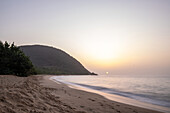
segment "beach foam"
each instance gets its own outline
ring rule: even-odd
[[[145,97],[145,95],[134,94],[130,92],[124,92],[111,88],[104,87],[98,86],[90,85],[83,83],[84,84],[80,83],[81,79],[78,83],[76,79],[74,83],[71,78],[72,76],[58,76],[56,77],[51,77],[50,79],[67,84],[73,88],[75,88],[88,91],[95,93],[97,93],[104,96],[109,99],[114,100],[112,101],[117,101],[119,102],[128,104],[145,108],[150,109],[166,112],[170,112],[170,109],[167,107],[165,107],[170,105],[168,102],[162,101],[159,100],[159,101],[148,98],[150,97]],[[81,76],[81,77],[82,78],[87,78],[85,76]],[[74,79],[78,76],[74,76],[73,76]],[[90,78],[89,75],[88,78]],[[78,77],[79,78],[80,78],[80,76]],[[84,79],[86,80],[88,79]],[[96,85],[98,85],[97,83]],[[72,82],[69,82],[70,81]],[[87,81],[86,82],[87,84]]]

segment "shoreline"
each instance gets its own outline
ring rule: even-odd
[[[119,98],[122,96],[117,96],[116,94],[114,98],[114,99],[110,98],[109,97],[110,95],[109,94],[105,95],[105,96],[100,94],[100,93],[97,92],[99,91],[95,91],[90,89],[77,87],[72,85],[69,85],[65,83],[63,83],[59,81],[51,80],[52,81],[58,85],[66,85],[66,87],[68,87],[72,89],[72,90],[76,90],[81,91],[95,95],[101,96],[101,98],[106,99],[108,101],[114,102],[117,103],[122,106],[129,106],[133,108],[142,109],[149,110],[147,111],[143,111],[140,113],[146,113],[144,112],[148,113],[163,112],[165,111],[159,111],[155,109],[149,109],[149,107],[147,108],[139,106],[135,106],[135,102],[134,105],[132,105],[122,102],[118,102],[117,100],[113,100],[117,98]],[[49,79],[49,81],[52,76],[51,76],[44,79]],[[128,113],[128,112],[121,112],[124,113]],[[132,113],[130,111],[129,113]]]
[[[161,112],[152,110],[134,106],[114,101],[112,101],[98,94],[71,88],[65,84],[61,83],[57,83],[48,79],[52,76],[50,75],[38,75],[26,77],[19,77],[11,75],[0,75],[0,108],[0,113],[2,112],[9,113],[32,113],[30,112],[39,113],[163,113]]]
[[[114,94],[111,94],[99,91],[85,87],[78,85],[70,84],[63,81],[58,80],[58,81],[50,77],[49,80],[51,80],[59,84],[65,84],[69,87],[74,89],[81,90],[93,93],[98,94],[110,100],[126,104],[134,106],[148,109],[153,110],[159,111],[162,112],[169,113],[170,111],[170,109],[169,109],[166,107],[152,104],[140,101],[130,98]]]

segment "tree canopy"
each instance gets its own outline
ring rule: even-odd
[[[30,61],[29,57],[28,57],[21,51],[19,47],[15,46],[14,43],[10,44],[8,42],[2,43],[0,40],[0,75],[4,74],[5,75],[13,74],[19,76],[27,76],[32,74],[36,74],[36,72],[31,61]]]

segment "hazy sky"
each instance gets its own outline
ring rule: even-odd
[[[43,44],[62,49],[77,59],[89,70],[101,74],[105,74],[105,72],[109,72],[109,74],[138,74],[136,75],[146,74],[150,75],[157,74],[170,74],[170,0],[0,0],[0,40],[3,41],[14,42],[18,45],[33,44]]]

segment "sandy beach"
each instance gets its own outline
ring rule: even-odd
[[[52,76],[49,76],[40,75],[25,77],[18,77],[11,75],[0,75],[0,113],[162,113],[160,112],[151,110],[133,106],[113,101],[107,99],[100,95],[83,91],[75,89],[70,88],[66,85],[61,83],[57,83],[48,79]]]

